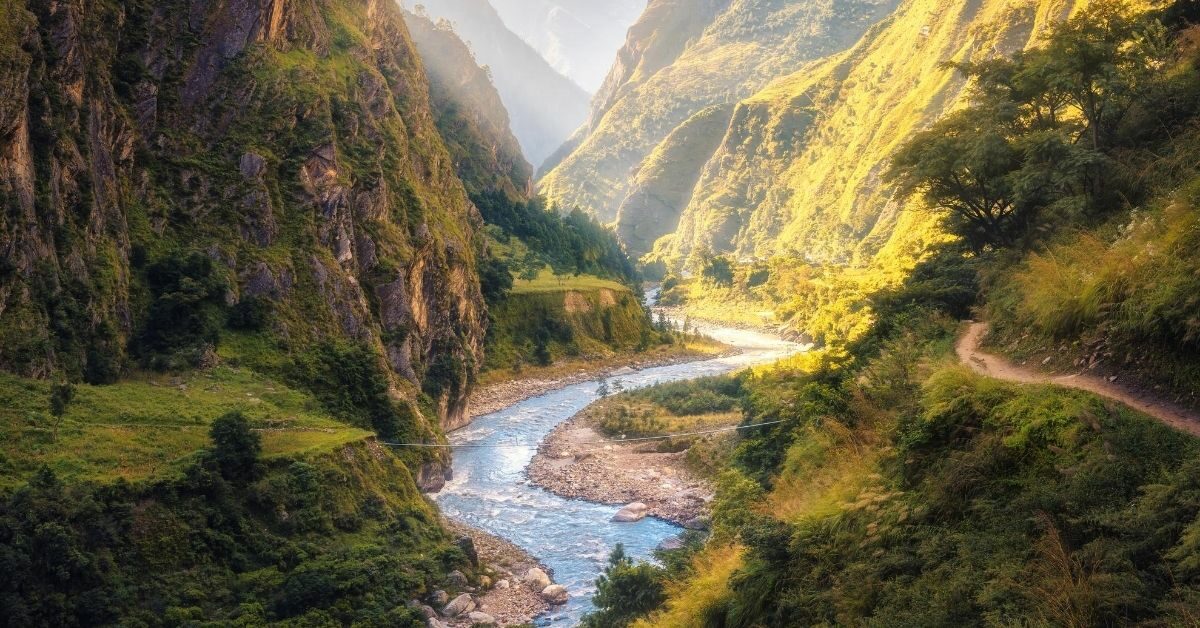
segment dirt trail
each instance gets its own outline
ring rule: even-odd
[[[978,373],[999,379],[1022,383],[1048,383],[1087,391],[1121,403],[1155,418],[1173,428],[1200,437],[1200,414],[1178,405],[1162,400],[1151,395],[1088,373],[1061,375],[1042,372],[1030,367],[1017,365],[1001,357],[981,351],[979,344],[988,331],[988,323],[972,322],[956,344],[956,352],[960,360]]]

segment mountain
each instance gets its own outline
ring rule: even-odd
[[[608,2],[596,2],[592,0],[490,0],[507,26],[537,50],[557,71],[570,78],[589,93],[595,93],[601,86],[612,64],[614,53],[625,40],[627,30],[638,18],[646,6],[646,0],[612,0]]]
[[[538,187],[555,203],[588,209],[604,221],[613,221],[641,167],[654,150],[675,128],[709,106],[732,104],[757,92],[772,80],[799,70],[805,64],[851,47],[869,27],[888,15],[898,3],[894,0],[704,0],[698,3],[675,0],[654,0],[632,28],[610,76],[596,98],[589,123],[568,145],[569,152],[554,159]]]
[[[412,0],[405,0],[404,5],[419,15],[423,15],[434,21],[448,20],[459,37],[468,43],[478,63],[487,67],[508,111],[513,130],[530,164],[539,164],[566,140],[587,117],[589,96],[583,89],[558,72],[535,50],[507,28],[494,8],[485,0],[441,0],[423,3]]]
[[[327,3],[321,0],[284,4],[264,0],[241,0],[194,11],[140,5],[93,12],[76,3],[10,8],[1,82],[6,91],[0,112],[0,169],[5,210],[0,236],[6,270],[0,278],[0,367],[40,378],[56,374],[107,381],[136,367],[181,368],[211,362],[226,310],[269,312],[261,327],[289,353],[326,340],[360,344],[380,356],[392,386],[414,402],[422,390],[433,395],[435,422],[446,428],[463,423],[471,369],[481,361],[485,314],[474,269],[474,232],[479,222],[435,125],[424,73],[397,8],[390,2]]]
[[[740,257],[785,255],[834,264],[866,264],[876,255],[892,256],[919,249],[939,235],[920,212],[902,212],[880,177],[897,147],[908,138],[964,103],[969,95],[965,79],[944,63],[984,60],[1012,54],[1036,43],[1048,24],[1062,19],[1087,2],[1052,0],[1034,4],[1004,0],[984,2],[930,2],[907,0],[850,50],[786,76],[737,104],[720,146],[710,155],[684,208],[675,236],[663,242],[658,253],[676,263],[697,251],[730,252]],[[636,206],[625,206],[619,222],[636,224],[659,219]]]
[[[487,71],[478,65],[470,49],[447,24],[438,25],[427,18],[405,11],[404,16],[414,43],[423,61],[429,80],[431,101],[438,128],[454,161],[456,171],[471,195],[498,189],[512,196],[525,196],[531,186],[532,168],[525,160],[518,141],[511,131],[508,113]]]

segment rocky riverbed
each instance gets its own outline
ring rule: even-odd
[[[582,412],[556,427],[539,447],[537,453],[527,469],[527,476],[533,483],[561,496],[608,504],[622,505],[637,502],[647,505],[646,514],[687,527],[702,528],[706,526],[708,507],[714,493],[709,483],[689,470],[685,460],[686,452],[657,452],[658,441],[596,444],[607,439],[595,429],[588,412]]]
[[[476,528],[450,520],[444,520],[445,527],[460,538],[460,543],[478,565],[478,573],[473,582],[459,572],[451,573],[445,588],[433,592],[426,600],[409,602],[426,616],[429,628],[461,628],[479,625],[514,626],[527,624],[556,604],[562,604],[559,588],[553,585],[549,569],[515,544]],[[463,537],[470,539],[469,543],[462,541]]]

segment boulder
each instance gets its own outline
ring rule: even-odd
[[[687,521],[683,524],[686,529],[693,530],[708,530],[710,525],[710,519],[706,516],[698,516]]]
[[[448,624],[445,623],[435,618],[427,618],[427,628],[449,628]]]
[[[433,606],[440,607],[444,607],[449,601],[449,596],[447,592],[443,590],[435,590],[429,597],[429,601]]]
[[[638,502],[634,502],[621,509],[612,517],[611,521],[616,522],[635,522],[645,518],[649,509],[644,503]]]
[[[667,551],[677,550],[684,547],[683,540],[677,536],[675,537],[671,537],[664,540],[657,546],[657,549]]]
[[[502,579],[495,583],[495,588],[503,590],[511,587],[510,583],[508,579]]]
[[[540,568],[535,567],[528,570],[524,577],[524,581],[532,588],[536,591],[540,591],[551,585],[551,580],[547,574]]]
[[[468,536],[464,535],[458,537],[455,541],[456,545],[462,550],[470,562],[474,566],[479,566],[479,561],[478,554],[473,539]]]
[[[455,588],[460,589],[467,587],[469,584],[468,578],[460,570],[454,570],[448,574],[446,580],[448,584]]]
[[[495,625],[495,619],[490,615],[486,613],[476,611],[469,613],[467,617],[472,623],[472,625],[476,625],[491,626]]]
[[[543,600],[553,605],[561,605],[566,603],[569,599],[569,595],[565,587],[561,585],[554,584],[544,588],[540,594]]]
[[[472,611],[477,607],[470,594],[463,593],[451,601],[443,608],[442,615],[446,617],[454,618]]]
[[[412,600],[405,604],[409,609],[416,610],[423,617],[427,619],[432,618],[437,618],[438,614],[431,606],[423,604],[416,600]]]

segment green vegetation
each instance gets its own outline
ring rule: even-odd
[[[456,568],[470,570],[463,553],[441,532],[436,516],[416,491],[404,466],[393,455],[359,443],[307,457],[262,464],[262,475],[226,479],[232,452],[239,468],[250,463],[247,431],[224,419],[214,425],[215,448],[187,466],[178,478],[131,484],[67,484],[44,468],[0,502],[0,533],[4,546],[0,593],[7,621],[14,625],[100,625],[134,622],[148,627],[213,622],[235,625],[346,625],[350,623],[421,627],[424,619],[403,603],[428,591],[434,576]],[[231,440],[223,425],[241,435]]]
[[[1194,567],[1200,446],[1194,438],[1111,401],[1050,385],[1016,385],[975,375],[951,350],[958,324],[979,303],[997,328],[999,348],[1076,364],[1109,359],[1154,384],[1195,387],[1194,317],[1196,184],[1195,129],[1198,78],[1194,30],[1179,30],[1165,13],[1140,14],[1101,1],[1050,32],[1043,48],[983,66],[962,67],[986,98],[914,138],[897,154],[898,177],[923,190],[944,217],[1001,190],[1013,211],[1028,213],[1004,226],[949,222],[955,240],[933,250],[901,281],[852,293],[869,312],[852,334],[826,327],[828,348],[724,383],[747,424],[782,421],[744,434],[718,465],[711,536],[692,553],[687,576],[646,568],[668,593],[662,605],[631,624],[636,626],[893,625],[1192,625],[1200,614],[1200,581]],[[829,275],[773,261],[734,266],[732,286],[699,272],[690,282],[671,278],[667,293],[689,296],[699,290],[770,294],[763,286],[801,276],[811,286]],[[694,399],[699,408],[714,404],[712,385],[653,389],[611,398],[613,422],[661,430],[647,409]],[[1036,114],[1038,102],[1073,108],[1089,83],[1073,55],[1089,56],[1091,67],[1104,67],[1110,107]],[[939,186],[948,159],[976,176],[999,177],[960,191]],[[1061,150],[1074,154],[1057,163],[1038,161]],[[1159,68],[1153,77],[1137,73],[1138,62]],[[634,605],[607,599],[604,610]],[[962,149],[957,155],[938,155],[949,144]]]

